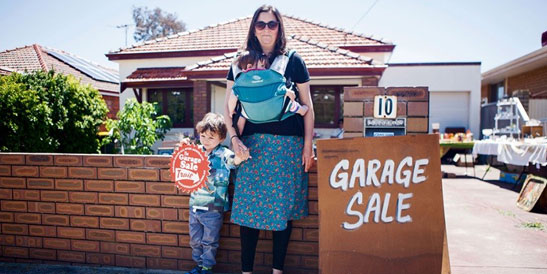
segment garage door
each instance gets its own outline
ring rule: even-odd
[[[432,123],[440,123],[440,131],[444,132],[446,127],[464,127],[465,129],[469,129],[469,92],[438,92],[430,91],[430,130]]]

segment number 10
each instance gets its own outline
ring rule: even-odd
[[[382,108],[383,98],[379,98],[379,115],[383,116],[382,111],[383,108],[385,110],[385,114],[386,116],[390,116],[392,114],[393,108],[393,102],[391,98],[387,98],[386,96],[384,105]]]
[[[374,116],[376,118],[396,118],[396,110],[395,105],[396,107],[397,101],[396,96],[377,96],[375,97]]]

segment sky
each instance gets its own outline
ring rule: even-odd
[[[264,2],[276,6],[282,14],[286,14],[369,35],[393,42],[396,46],[389,63],[432,62],[482,62],[480,71],[484,72],[541,48],[541,34],[547,30],[547,0],[329,0],[302,1],[290,0]],[[117,64],[109,61],[104,54],[125,46],[125,30],[115,26],[132,23],[132,7],[160,8],[166,12],[173,13],[186,24],[187,30],[193,30],[251,15],[261,2],[237,0],[224,1],[202,0],[96,0],[90,1],[46,0],[0,0],[0,51],[36,44],[66,51],[107,67],[117,68]],[[134,43],[132,36],[135,27],[129,27],[127,36],[128,46]]]

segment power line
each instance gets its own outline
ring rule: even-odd
[[[379,1],[380,0],[376,0],[367,10],[360,18],[357,22],[351,29],[353,32],[355,28],[365,17]]]

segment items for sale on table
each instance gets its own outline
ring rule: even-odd
[[[540,137],[544,136],[544,129],[539,120],[531,119],[522,127],[522,137],[525,138],[533,138]]]
[[[448,133],[440,134],[440,140],[444,142],[469,142],[473,141],[473,135],[470,130],[467,130],[466,134],[461,132],[457,133]]]

